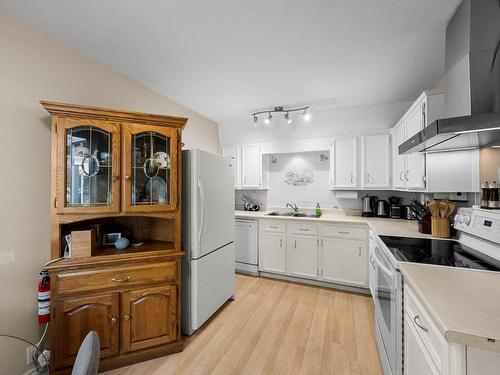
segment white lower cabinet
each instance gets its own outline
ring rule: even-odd
[[[287,275],[310,278],[317,278],[318,270],[318,241],[317,236],[295,235],[288,235],[287,258]]]
[[[272,273],[358,287],[368,288],[367,228],[359,226],[336,225],[294,221],[290,222],[275,220],[265,220],[260,223],[259,270],[268,273]]]
[[[322,239],[321,260],[321,279],[325,281],[358,286],[367,287],[367,278],[366,241],[334,238],[325,238]]]
[[[259,270],[267,272],[285,274],[287,268],[286,239],[286,235],[281,233],[263,231],[260,236],[259,257]]]
[[[423,304],[414,292],[411,285],[405,283],[404,295],[404,375],[499,375],[500,361],[500,353],[454,343],[447,342],[440,330],[436,326]]]
[[[405,315],[404,330],[404,375],[438,375],[439,373],[434,367],[418,334],[412,324],[411,325]]]

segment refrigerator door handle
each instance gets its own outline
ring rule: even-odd
[[[201,243],[201,237],[203,233],[204,227],[204,213],[205,199],[203,186],[202,181],[200,176],[198,179],[198,185],[200,193],[201,201],[201,221],[200,228],[198,234],[198,242]]]

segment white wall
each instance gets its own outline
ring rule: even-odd
[[[251,116],[242,120],[223,123],[219,124],[220,143],[224,145],[234,144],[307,138],[320,137],[328,137],[346,134],[358,134],[365,131],[392,128],[414,101],[412,100],[395,103],[337,109],[322,107],[313,108],[312,120],[308,122],[303,121],[300,115],[296,115],[292,124],[286,124],[280,114],[275,114],[271,124],[265,125],[261,119],[257,127],[253,126],[253,122]]]
[[[36,285],[39,268],[49,259],[50,201],[50,115],[39,105],[39,100],[43,99],[189,117],[183,136],[186,147],[193,148],[197,147],[214,152],[219,151],[218,130],[215,123],[110,69],[84,56],[77,51],[51,39],[46,35],[29,28],[13,17],[0,12],[0,108],[1,118],[0,155],[0,195],[2,199],[0,221],[0,333],[8,333],[34,341],[38,340],[40,332],[36,319]],[[0,337],[0,374],[19,374],[26,370],[26,344]]]

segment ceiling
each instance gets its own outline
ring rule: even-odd
[[[444,28],[461,0],[335,0],[217,0],[147,0],[22,0],[12,1],[0,0],[0,8],[99,61],[217,122],[249,117],[249,112],[278,105],[331,104],[342,107],[399,101],[415,97],[424,89],[432,88],[444,74]]]

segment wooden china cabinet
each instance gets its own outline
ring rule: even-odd
[[[181,133],[187,118],[139,113],[77,105],[42,101],[42,105],[52,116],[51,258],[55,260],[63,257],[67,248],[67,237],[87,232],[95,239],[88,242],[88,255],[59,259],[46,267],[51,276],[51,369],[55,373],[69,373],[83,338],[91,330],[97,331],[100,337],[101,351],[100,371],[114,368],[183,350],[183,344],[180,331],[181,259]],[[117,250],[113,244],[117,235],[128,239],[131,245],[124,250]]]

